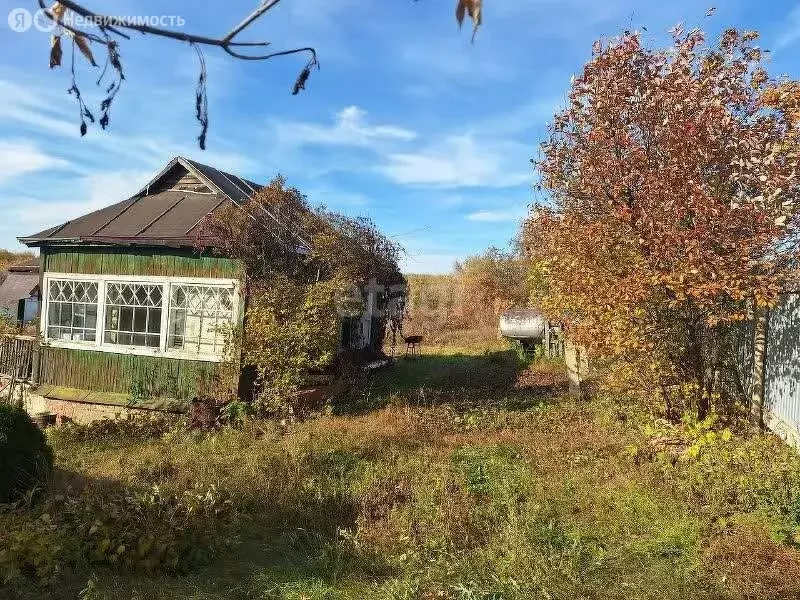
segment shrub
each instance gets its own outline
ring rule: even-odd
[[[8,503],[18,499],[30,490],[47,479],[52,469],[53,455],[42,433],[31,420],[27,413],[19,409],[3,404],[0,408],[0,503]]]
[[[662,447],[655,455],[655,462],[664,480],[683,497],[702,507],[705,512],[718,517],[724,517],[739,512],[759,512],[778,523],[788,531],[800,527],[800,458],[794,449],[775,436],[746,432],[742,435],[732,433],[730,429],[715,430],[713,417],[705,420],[662,429],[646,429],[652,440],[651,445],[657,448]]]
[[[2,515],[0,534],[0,597],[2,597],[2,587],[25,578],[42,583],[54,583],[62,570],[64,559],[69,553],[70,540],[66,538],[65,533],[56,527],[49,514],[36,512],[34,513],[22,512],[18,515],[13,512]]]
[[[17,582],[24,578],[41,583],[53,583],[65,569],[89,565],[115,565],[146,572],[182,572],[195,565],[205,563],[222,549],[231,547],[237,540],[229,534],[229,526],[238,517],[226,492],[214,485],[206,486],[197,484],[191,488],[178,491],[168,491],[157,486],[128,489],[94,485],[78,495],[55,495],[45,499],[34,507],[26,507],[0,514],[0,585]]]
[[[107,440],[112,442],[121,440],[130,441],[143,441],[160,438],[180,425],[183,418],[174,414],[153,412],[152,414],[128,415],[124,418],[104,418],[87,424],[69,423],[49,430],[49,434],[54,443],[72,442],[83,443],[101,440]]]
[[[310,372],[327,367],[333,360],[338,343],[339,319],[336,313],[336,298],[343,285],[339,280],[308,283],[298,283],[283,275],[276,275],[266,284],[252,287],[247,313],[247,327],[242,344],[244,363],[253,365],[256,371],[256,383],[261,390],[256,398],[257,404],[267,414],[284,416],[292,406],[289,397],[305,383]]]
[[[52,509],[63,519],[61,524],[79,543],[81,557],[92,564],[118,564],[147,571],[181,571],[192,565],[206,562],[220,548],[231,545],[234,540],[226,535],[225,527],[235,517],[232,505],[226,493],[215,485],[203,486],[198,484],[193,488],[177,492],[169,492],[156,485],[146,489],[112,490],[90,489],[77,498],[66,498],[60,506],[55,498]]]

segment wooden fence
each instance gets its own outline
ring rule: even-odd
[[[28,336],[1,335],[0,338],[0,375],[20,380],[28,380],[32,377],[34,359],[38,344],[37,338]]]

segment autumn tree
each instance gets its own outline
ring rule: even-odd
[[[564,321],[571,336],[596,355],[623,359],[648,375],[669,405],[682,398],[704,418],[718,397],[719,381],[731,362],[731,341],[748,303],[770,305],[790,276],[798,253],[798,146],[789,142],[798,131],[789,111],[775,104],[776,83],[765,70],[755,32],[725,31],[717,45],[707,45],[702,31],[674,29],[669,48],[647,49],[638,33],[627,33],[605,44],[597,42],[583,72],[574,78],[566,109],[556,115],[537,165],[549,201],[535,208],[524,227],[524,242],[531,259],[547,283],[539,288],[538,301],[549,316]]]
[[[461,318],[473,325],[497,325],[499,314],[513,306],[525,306],[527,301],[526,285],[527,265],[520,256],[513,252],[505,252],[493,247],[480,254],[468,257],[462,262],[455,265],[454,273],[458,287],[459,307]]]
[[[229,331],[229,354],[246,366],[247,380],[241,386],[263,411],[274,414],[289,408],[292,396],[313,374],[329,367],[336,356],[343,303],[351,301],[351,292],[374,279],[384,285],[405,282],[397,264],[403,251],[401,246],[386,236],[367,218],[341,215],[323,207],[313,207],[298,189],[288,186],[282,176],[278,176],[256,192],[248,202],[213,212],[204,221],[196,242],[197,248],[210,249],[242,262],[248,301],[242,331]],[[222,387],[233,388],[233,384],[225,380]],[[237,363],[231,371],[238,377]]]

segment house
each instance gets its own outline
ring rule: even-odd
[[[0,316],[4,317],[19,325],[27,324],[38,316],[39,308],[39,266],[35,264],[10,266],[2,278],[0,285]]]
[[[243,267],[237,261],[214,253],[198,242],[204,218],[228,206],[242,206],[261,185],[215,168],[179,156],[171,160],[147,185],[130,198],[19,240],[28,246],[40,248],[42,273],[41,340],[38,394],[49,399],[97,404],[145,406],[149,408],[174,408],[194,396],[213,379],[222,360],[225,341],[221,325],[241,323],[244,314]],[[368,293],[368,313],[358,320],[362,344],[372,343],[370,325],[376,311],[377,287]],[[308,242],[296,236],[294,243],[300,252]],[[265,211],[264,219],[277,218]]]

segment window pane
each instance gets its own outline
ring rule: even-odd
[[[137,308],[133,310],[134,317],[133,320],[133,325],[132,330],[136,332],[147,332],[147,308]]]
[[[63,280],[54,279],[49,281],[47,288],[48,297],[46,321],[48,325],[47,334],[48,339],[82,341],[92,341],[96,339],[97,291],[99,284],[95,281],[85,281]]]
[[[149,313],[149,318],[148,325],[147,329],[148,333],[155,334],[159,334],[160,330],[161,322],[161,309],[152,309]]]
[[[105,343],[159,348],[160,344],[162,293],[160,284],[129,282],[115,282],[107,284],[106,303],[106,330]]]
[[[86,309],[86,328],[93,330],[96,330],[97,322],[97,305],[88,305]]]
[[[133,308],[128,306],[119,308],[119,329],[122,331],[127,331],[129,332],[133,330],[132,326],[133,324]]]
[[[181,284],[171,286],[169,321],[167,347],[201,355],[217,355],[223,350],[225,343],[225,335],[224,326],[233,323],[233,288],[209,285],[197,285]]]
[[[72,304],[66,303],[61,305],[59,324],[65,327],[71,327],[72,323]]]
[[[48,310],[48,325],[58,325],[60,318],[60,309],[61,305],[58,303],[50,303]]]
[[[78,328],[85,328],[85,320],[86,312],[85,305],[81,304],[74,304],[73,307],[73,321],[72,326]]]

